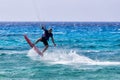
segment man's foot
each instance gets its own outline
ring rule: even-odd
[[[45,52],[41,51],[42,54]]]

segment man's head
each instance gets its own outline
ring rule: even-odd
[[[52,33],[52,28],[50,28],[49,30],[48,28],[48,33]]]

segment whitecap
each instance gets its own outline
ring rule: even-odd
[[[79,65],[77,64],[82,65],[106,65],[104,66],[109,65],[120,65],[120,62],[115,62],[105,61],[93,60],[85,56],[78,54],[77,53],[75,50],[69,50],[61,49],[57,50],[59,49],[54,49],[53,51],[49,51],[45,52],[43,57],[42,57],[35,52],[34,49],[32,49],[28,52],[27,57],[28,55],[31,59],[39,61],[42,61],[46,63],[53,64],[57,64],[72,65],[72,64],[76,65],[74,64]]]

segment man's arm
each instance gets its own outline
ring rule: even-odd
[[[55,44],[53,36],[51,38],[52,42],[54,45],[55,46],[57,45]]]

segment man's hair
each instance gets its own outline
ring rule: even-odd
[[[49,28],[49,30],[52,30],[52,28]]]

